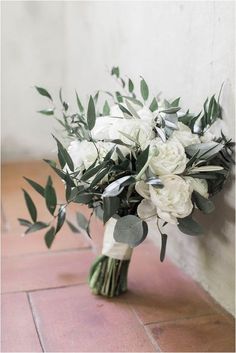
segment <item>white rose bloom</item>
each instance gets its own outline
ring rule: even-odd
[[[204,179],[195,178],[189,177],[184,177],[184,178],[188,184],[189,182],[189,184],[193,191],[194,190],[196,191],[204,197],[207,198],[209,197],[208,188],[208,184],[206,180]]]
[[[117,119],[120,120],[116,122],[111,126],[109,131],[110,139],[119,139],[125,143],[133,146],[135,143],[130,140],[123,135],[122,132],[129,135],[139,143],[141,147],[141,149],[145,149],[146,145],[153,139],[155,135],[151,125],[145,121],[144,121],[140,119],[133,118],[129,119]]]
[[[165,221],[173,224],[177,224],[177,218],[184,218],[188,216],[192,211],[193,206],[191,200],[191,195],[192,191],[190,185],[183,180],[180,176],[174,175],[165,175],[160,178],[165,187],[161,188],[155,188],[150,185],[150,195],[152,203],[154,204],[157,210],[157,215]]]
[[[183,146],[184,147],[194,144],[200,143],[201,142],[198,135],[192,133],[190,128],[184,124],[180,122],[178,122],[178,130],[174,130],[174,131],[172,134],[170,139],[169,140],[177,139]]]
[[[150,146],[150,154],[151,156],[149,165],[152,172],[157,175],[180,174],[184,171],[186,167],[187,159],[184,148],[181,143],[176,140],[169,140],[166,142],[162,142],[162,139],[157,138],[152,140]]]
[[[91,132],[92,138],[95,140],[99,140],[110,139],[110,137],[109,132],[111,127],[116,123],[120,122],[122,119],[109,116],[101,116],[103,117],[98,117],[97,116],[95,125]]]
[[[191,200],[192,188],[189,183],[179,176],[175,175],[167,175],[159,177],[164,185],[163,189],[159,188],[156,188],[141,181],[141,182],[136,183],[136,191],[145,198],[139,205],[137,211],[140,218],[143,219],[155,216],[156,215],[163,220],[170,223],[175,224],[177,223],[177,218],[184,218],[188,216],[192,211],[193,206]]]
[[[113,148],[114,144],[113,143],[98,141],[100,142],[96,142],[96,148],[93,142],[87,141],[85,140],[81,141],[77,141],[77,140],[71,142],[68,148],[68,152],[70,155],[73,161],[76,170],[81,169],[81,170],[88,169],[96,160],[99,156],[99,160],[102,161],[108,152]],[[117,154],[115,153],[114,152],[111,158],[114,160],[118,159],[117,158]]]
[[[143,108],[137,111],[137,113],[141,119],[145,121],[150,123],[151,124],[155,123],[154,122],[155,115],[146,107],[143,107]]]
[[[209,142],[220,137],[221,137],[221,132],[222,130],[223,134],[227,136],[229,132],[228,129],[228,128],[224,121],[220,119],[217,119],[206,131],[200,139],[201,139],[201,142],[206,143],[204,142]]]

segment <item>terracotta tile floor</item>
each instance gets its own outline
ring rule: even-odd
[[[50,251],[44,246],[43,231],[22,237],[22,229],[18,224],[17,217],[27,217],[27,213],[23,200],[21,188],[31,189],[21,177],[25,175],[41,183],[45,183],[47,174],[52,174],[55,185],[59,186],[61,199],[63,194],[63,187],[59,180],[44,163],[40,162],[5,164],[2,168],[2,204],[6,221],[3,225],[2,242],[2,352],[35,352],[44,351],[53,352],[57,351],[64,352],[150,352],[154,351],[171,352],[234,352],[234,319],[217,304],[191,279],[169,261],[159,263],[159,250],[148,241],[134,250],[129,272],[129,291],[121,297],[114,299],[105,299],[91,294],[86,283],[89,266],[100,249],[103,230],[102,222],[94,221],[92,227],[93,244],[84,234],[74,234],[67,227],[60,233]],[[32,191],[33,199],[39,203],[41,217],[46,217],[41,197]],[[84,207],[79,206],[80,211],[87,215],[89,211]],[[73,206],[71,210],[71,220],[74,216],[73,212],[79,207]]]

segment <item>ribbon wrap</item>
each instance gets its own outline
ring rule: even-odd
[[[115,218],[110,218],[107,222],[105,226],[102,254],[115,259],[122,260],[128,260],[131,258],[132,252],[133,249],[127,244],[118,242],[115,241],[114,236],[113,237],[115,225],[117,221]]]

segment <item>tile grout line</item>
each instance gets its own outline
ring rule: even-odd
[[[145,332],[147,337],[152,345],[156,352],[161,352],[161,350],[158,344],[158,343],[153,337],[149,331],[147,327],[145,327],[145,326],[139,317],[137,313],[133,307],[132,306],[132,305],[126,302],[126,303],[133,313],[135,317],[140,324],[143,328]]]
[[[26,292],[27,297],[31,312],[35,328],[39,342],[40,346],[42,350],[42,352],[46,352],[46,350],[44,348],[42,337],[41,337],[39,329],[38,330],[37,320],[33,307],[30,296],[30,293],[28,292]]]

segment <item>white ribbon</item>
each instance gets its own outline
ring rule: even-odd
[[[132,250],[128,244],[117,242],[116,242],[113,236],[115,225],[117,221],[115,218],[110,218],[107,222],[105,226],[102,254],[110,257],[115,259],[124,260],[129,260],[131,257],[133,248]]]

